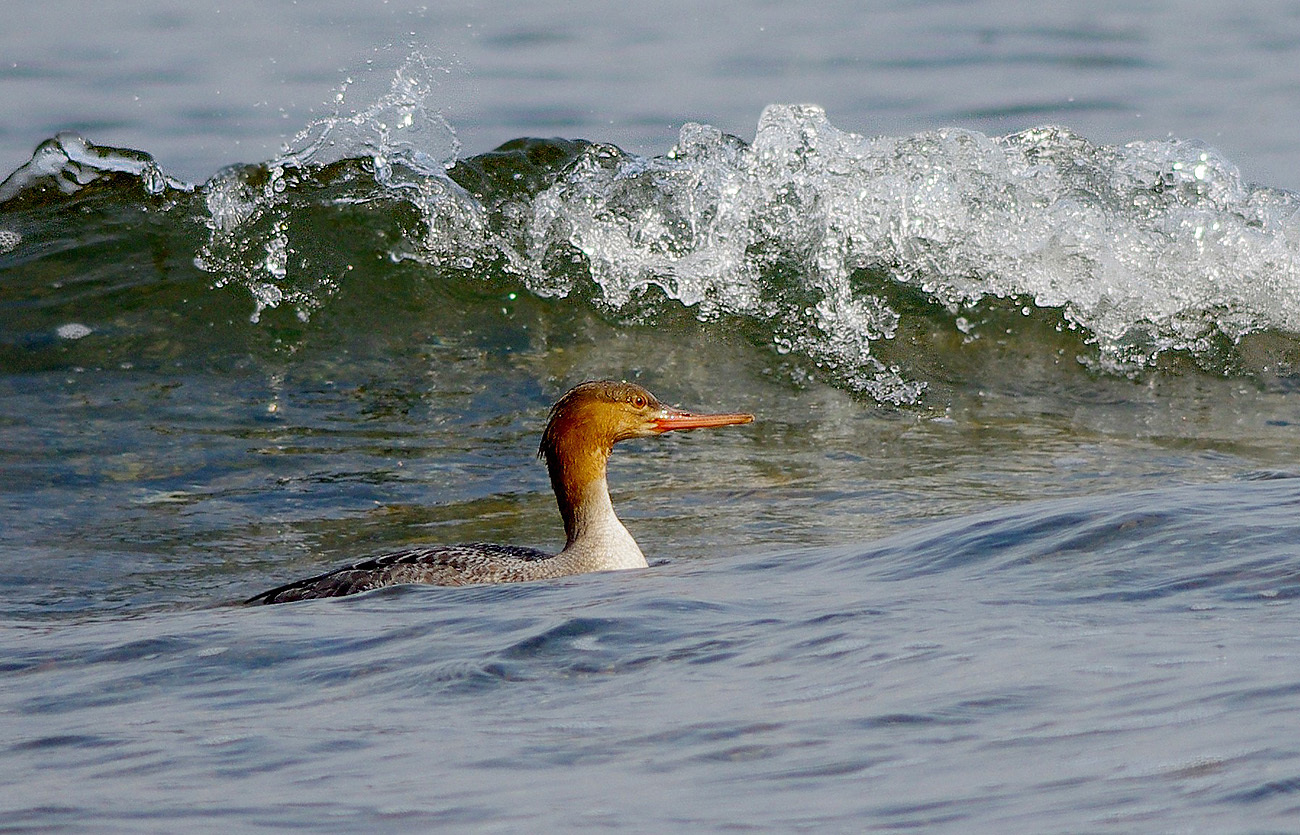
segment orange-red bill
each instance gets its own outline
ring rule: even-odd
[[[664,415],[654,420],[655,428],[660,432],[676,430],[682,430],[751,423],[754,419],[754,415],[745,413],[703,414],[694,414],[673,409],[668,409]]]

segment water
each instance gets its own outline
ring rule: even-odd
[[[885,4],[843,7],[445,8],[392,3],[377,7],[86,8],[75,32],[37,3],[3,33],[0,207],[0,631],[0,810],[12,830],[563,828],[1292,831],[1300,818],[1300,738],[1294,730],[1300,525],[1295,432],[1300,296],[1293,97],[1300,18],[1285,4],[1226,10],[1217,5]],[[554,548],[559,526],[535,444],[549,404],[568,385],[592,377],[626,377],[688,408],[755,412],[756,424],[621,445],[610,468],[616,506],[653,563],[651,570],[502,587],[394,589],[354,598],[245,610],[226,603],[358,556],[412,543],[485,539]]]

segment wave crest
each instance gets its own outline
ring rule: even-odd
[[[1175,139],[1106,147],[1052,125],[1001,137],[956,128],[874,139],[840,129],[815,105],[774,105],[764,109],[751,144],[705,124],[687,123],[670,152],[647,158],[585,140],[517,139],[488,154],[458,160],[459,143],[437,107],[437,68],[413,58],[375,103],[350,113],[342,108],[305,128],[275,161],[226,169],[196,189],[166,176],[146,153],[98,147],[66,133],[41,145],[30,162],[0,184],[5,209],[122,184],[134,197],[189,194],[207,234],[193,261],[218,287],[241,286],[254,298],[254,322],[265,309],[288,305],[305,321],[344,286],[357,258],[414,260],[456,281],[503,277],[542,297],[570,299],[616,319],[655,324],[666,311],[734,327],[794,365],[886,403],[916,403],[926,385],[916,368],[943,366],[943,357],[913,362],[899,334],[946,333],[950,345],[1004,339],[1009,307],[1044,325],[1076,333],[1080,361],[1094,368],[1127,374],[1178,356],[1223,372],[1225,355],[1252,333],[1300,334],[1300,199],[1292,193],[1244,184],[1237,169],[1208,146]],[[357,234],[338,234],[351,217],[365,216]]]

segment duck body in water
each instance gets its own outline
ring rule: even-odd
[[[553,406],[538,453],[546,462],[566,533],[566,546],[557,555],[519,546],[480,543],[412,548],[379,556],[264,592],[247,600],[246,604],[266,604],[351,594],[391,585],[417,583],[449,586],[548,579],[580,573],[648,567],[644,554],[613,511],[606,476],[608,459],[616,442],[673,431],[750,423],[754,417],[748,413],[694,414],[664,405],[643,387],[626,382],[590,381],[572,388]]]

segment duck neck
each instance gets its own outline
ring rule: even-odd
[[[647,562],[639,547],[615,513],[609,493],[606,472],[610,449],[570,450],[559,448],[547,455],[548,469],[566,531],[566,546],[556,559],[575,562],[575,569],[586,571],[647,567]]]

